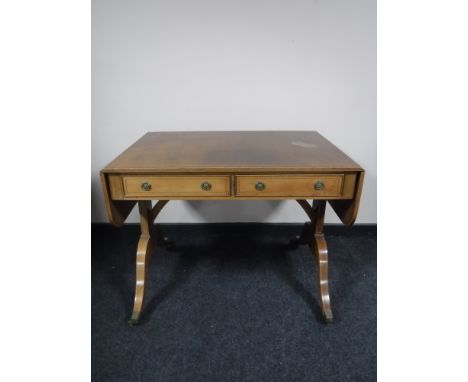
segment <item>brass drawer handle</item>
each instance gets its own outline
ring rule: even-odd
[[[205,191],[210,191],[212,187],[212,185],[208,182],[206,181],[201,184],[201,189]]]
[[[145,182],[141,184],[141,189],[145,191],[150,191],[152,189],[152,185],[149,183]]]
[[[256,190],[259,191],[263,191],[266,187],[265,183],[261,182],[263,181],[258,181],[255,186]]]
[[[324,188],[324,184],[323,181],[319,180],[315,183],[314,188],[316,190],[321,190]]]

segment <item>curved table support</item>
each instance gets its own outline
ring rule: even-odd
[[[149,262],[152,255],[154,241],[151,232],[152,225],[154,221],[168,201],[158,201],[154,207],[151,206],[151,201],[139,201],[138,203],[140,218],[141,233],[137,248],[136,265],[136,282],[134,304],[132,315],[129,324],[134,325],[138,323],[140,319],[144,299]],[[320,302],[325,321],[330,323],[333,319],[329,293],[328,270],[328,251],[323,232],[323,228],[326,202],[325,200],[315,200],[312,206],[305,200],[296,200],[311,220],[311,229],[308,231],[313,233],[313,240],[308,240],[309,245],[314,247],[317,262],[320,297]]]
[[[325,214],[326,202],[325,200],[314,200],[312,207],[306,200],[296,200],[304,210],[311,220],[311,229],[313,236],[314,251],[316,256],[319,288],[320,296],[320,303],[324,317],[326,322],[332,322],[333,318],[329,292],[328,269],[328,251],[327,246],[323,232],[324,218]],[[312,245],[312,241],[307,241],[311,247]]]
[[[326,242],[323,234],[315,234],[315,251],[318,269],[318,273],[320,296],[320,301],[323,314],[326,322],[333,322],[333,316],[332,312],[329,292],[328,269],[328,251]]]
[[[134,304],[132,315],[129,321],[129,325],[136,325],[139,321],[144,300],[149,262],[153,251],[153,239],[151,233],[152,224],[162,209],[167,203],[169,201],[158,201],[154,207],[151,206],[151,201],[139,201],[138,203],[140,218],[141,233],[137,248],[136,265],[136,282]]]

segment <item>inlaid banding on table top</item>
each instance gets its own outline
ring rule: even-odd
[[[146,134],[105,167],[103,171],[107,173],[137,173],[144,171],[149,173],[178,172],[209,172],[234,174],[248,171],[286,173],[299,172],[333,172],[337,170],[350,172],[363,170],[360,166],[316,131],[219,131],[217,132],[151,132]]]

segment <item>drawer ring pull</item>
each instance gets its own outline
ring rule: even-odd
[[[255,185],[256,190],[259,191],[263,191],[266,187],[265,183],[261,182],[263,181],[258,181]]]
[[[201,189],[205,191],[210,191],[212,187],[212,185],[208,182],[206,181],[201,184]]]
[[[144,191],[150,191],[152,189],[152,185],[150,183],[146,182],[145,182],[141,184],[141,189]]]
[[[317,190],[323,190],[324,186],[324,185],[323,181],[319,180],[314,184],[314,189]]]

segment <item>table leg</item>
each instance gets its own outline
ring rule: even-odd
[[[136,261],[136,280],[134,304],[132,315],[129,321],[130,326],[138,323],[140,318],[144,299],[149,262],[153,251],[153,239],[151,231],[153,221],[167,202],[168,201],[159,201],[152,210],[151,201],[139,201],[138,203],[140,218],[141,233],[137,248]]]
[[[306,200],[298,200],[298,202],[307,214],[311,220],[311,225],[313,236],[313,245],[317,263],[317,272],[320,296],[320,303],[324,317],[326,322],[332,322],[333,318],[329,292],[328,269],[328,251],[326,241],[323,232],[324,218],[325,216],[326,200],[314,200],[312,207]]]

